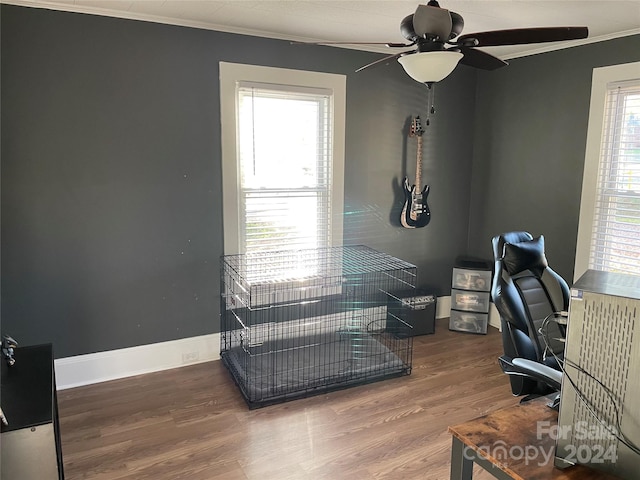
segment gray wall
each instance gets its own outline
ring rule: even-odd
[[[544,234],[548,259],[551,266],[569,282],[573,282],[573,275],[591,87],[592,70],[596,67],[640,61],[640,36],[636,35],[513,60],[507,68],[493,72],[481,72],[478,77],[478,91],[476,108],[471,210],[469,227],[469,253],[478,256],[492,258],[490,240],[494,235],[511,230],[526,230],[535,235]]]
[[[24,345],[52,341],[57,358],[218,332],[218,260],[223,251],[221,185],[218,61],[227,61],[348,74],[345,188],[345,244],[364,243],[419,265],[419,282],[441,294],[448,293],[454,258],[466,251],[471,187],[476,72],[463,66],[437,87],[437,114],[425,137],[425,181],[432,186],[429,202],[434,218],[427,228],[410,231],[397,226],[401,200],[399,185],[403,174],[414,175],[415,142],[406,138],[409,116],[426,112],[426,87],[409,80],[397,64],[353,74],[353,69],[380,56],[330,47],[293,46],[286,42],[143,22],[1,5],[1,152],[2,332],[10,334]]]

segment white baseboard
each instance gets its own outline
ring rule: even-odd
[[[55,367],[57,389],[61,390],[96,383],[195,364],[220,359],[220,333],[127,348],[57,359],[54,361]],[[436,309],[436,318],[446,318],[450,317],[451,299],[450,295],[437,298]],[[490,325],[499,328],[499,317],[492,303],[492,309],[490,313]]]
[[[437,297],[436,310],[436,319],[446,318],[450,318],[451,300],[451,296],[445,296],[441,297]]]
[[[498,312],[494,304],[490,302],[489,321],[489,325],[501,330],[501,326],[500,317]]]
[[[220,333],[212,334],[134,347],[57,359],[54,361],[57,389],[59,390],[148,373],[219,359],[220,347]]]

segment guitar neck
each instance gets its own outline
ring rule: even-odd
[[[415,179],[416,189],[419,190],[421,186],[422,161],[422,152],[423,140],[422,136],[417,136],[417,151],[416,172]]]

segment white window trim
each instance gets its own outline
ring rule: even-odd
[[[224,251],[225,255],[238,254],[240,241],[239,208],[240,179],[237,158],[236,85],[240,82],[257,82],[270,84],[325,88],[333,91],[333,109],[334,115],[332,164],[331,237],[333,246],[341,246],[343,235],[345,131],[346,123],[346,76],[335,74],[220,62],[220,91],[223,205]]]
[[[591,238],[596,200],[599,165],[605,114],[605,105],[607,93],[607,87],[610,83],[636,79],[640,78],[640,62],[624,64],[598,68],[593,69],[591,98],[587,136],[581,200],[574,272],[574,281],[581,277],[588,268],[591,242]]]

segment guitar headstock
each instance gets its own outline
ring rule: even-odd
[[[424,131],[420,117],[421,116],[417,116],[412,119],[412,121],[409,134],[410,137],[421,136],[423,135]]]

